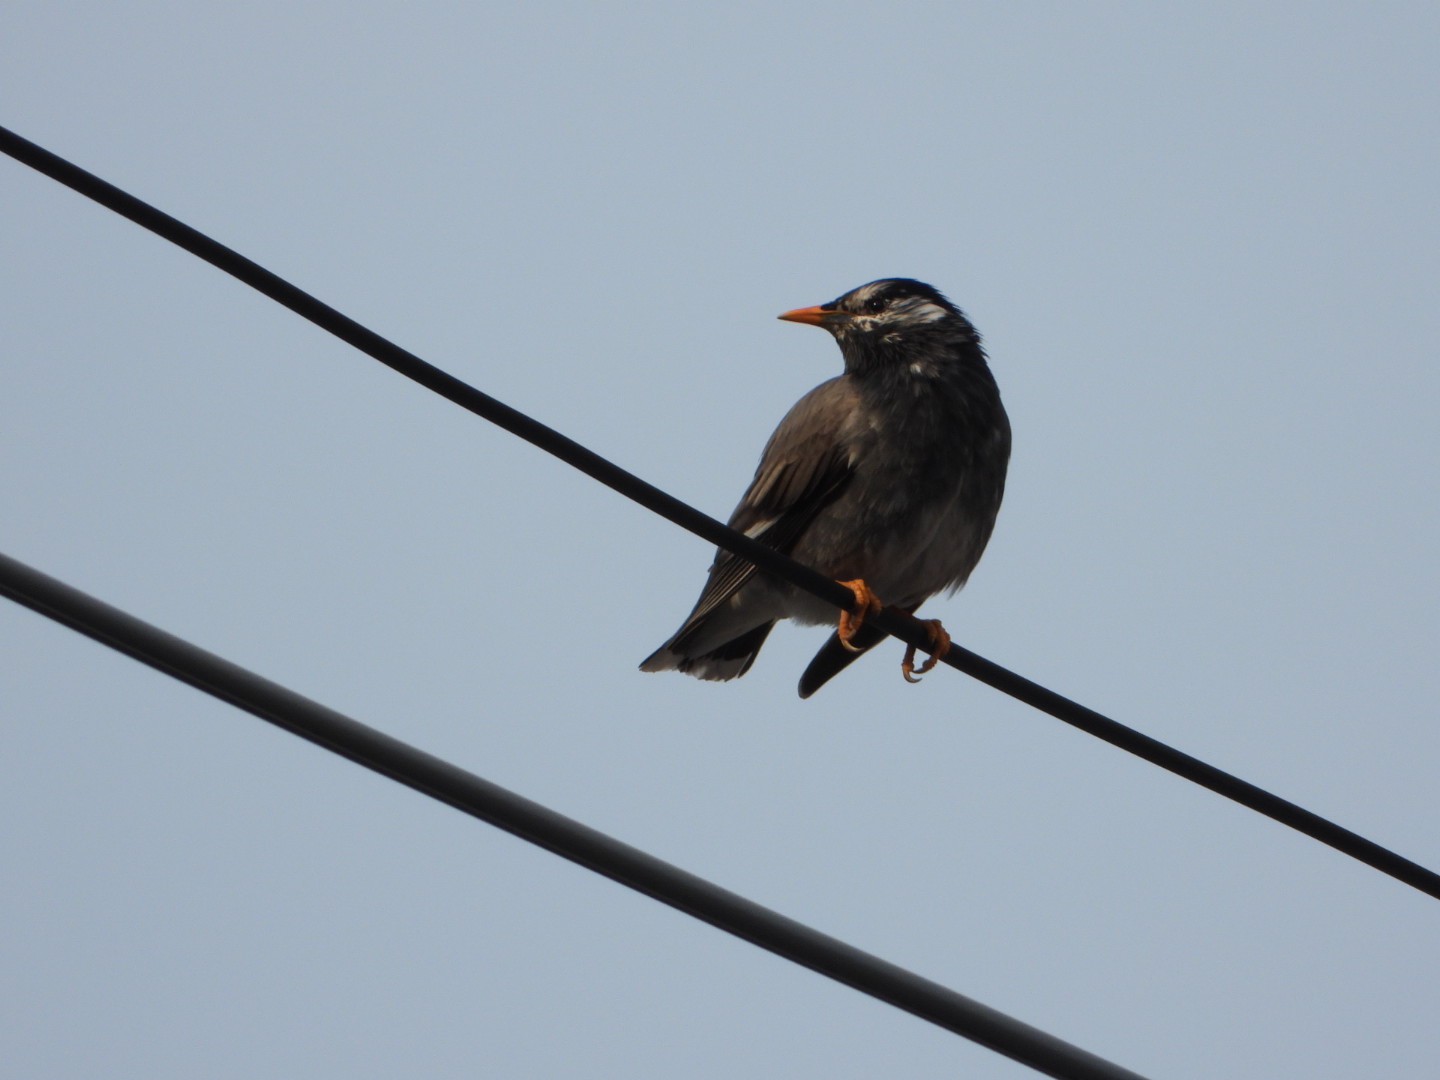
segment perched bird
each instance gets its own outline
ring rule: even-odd
[[[936,592],[957,590],[967,581],[990,537],[1002,499],[1011,442],[1010,426],[977,332],[962,312],[930,285],[909,279],[882,279],[861,286],[829,303],[785,312],[780,319],[823,327],[835,337],[844,359],[845,373],[816,387],[797,402],[769,439],[750,487],[729,519],[730,526],[853,588],[857,611],[840,613],[838,628],[802,674],[798,692],[805,698],[886,635],[863,618],[883,603],[910,613]],[[787,617],[808,625],[835,621],[835,608],[762,572],[743,559],[720,549],[698,602],[678,631],[640,665],[643,671],[678,670],[708,681],[738,678],[748,670],[777,620]],[[919,671],[929,670],[950,645],[939,620],[932,620],[933,655]],[[913,647],[901,667],[907,680],[913,681]]]

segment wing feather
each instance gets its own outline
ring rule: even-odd
[[[821,384],[795,404],[767,443],[751,484],[727,523],[777,551],[789,552],[816,515],[840,495],[855,474],[842,425],[850,413],[854,395],[841,377]],[[680,646],[686,631],[728,600],[752,578],[757,570],[752,563],[723,550],[718,551],[705,587],[693,611],[673,641]]]

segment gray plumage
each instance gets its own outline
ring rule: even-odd
[[[729,520],[731,526],[837,580],[862,579],[886,605],[911,611],[931,595],[963,586],[989,540],[1003,495],[1011,431],[978,334],[960,310],[929,285],[907,279],[882,279],[860,287],[823,306],[788,312],[780,318],[822,326],[835,336],[845,361],[845,372],[810,391],[790,410],[766,445],[753,481]],[[676,634],[640,665],[643,671],[679,670],[703,679],[726,680],[745,674],[777,619],[790,618],[805,624],[834,623],[837,609],[721,550],[698,602]],[[801,678],[800,695],[807,696],[856,657],[833,634]],[[864,625],[854,643],[863,650],[886,636]]]

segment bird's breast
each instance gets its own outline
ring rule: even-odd
[[[916,402],[866,401],[845,437],[855,476],[838,499],[818,515],[793,552],[798,559],[841,581],[862,577],[886,604],[909,607],[936,593],[961,586],[973,570],[991,534],[1002,494],[1009,451],[1009,425],[994,393],[978,399],[949,389]]]

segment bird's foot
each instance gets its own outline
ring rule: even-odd
[[[908,683],[917,683],[921,681],[919,677],[931,671],[948,652],[951,646],[951,639],[939,619],[920,620],[928,627],[931,639],[930,655],[918,670],[913,666],[917,650],[915,645],[908,645],[902,662],[902,674]]]
[[[854,592],[856,608],[853,612],[842,609],[840,613],[837,634],[841,643],[848,651],[857,653],[863,651],[851,644],[851,640],[863,623],[866,616],[877,613],[882,609],[882,604],[861,578],[855,580],[839,582]]]

